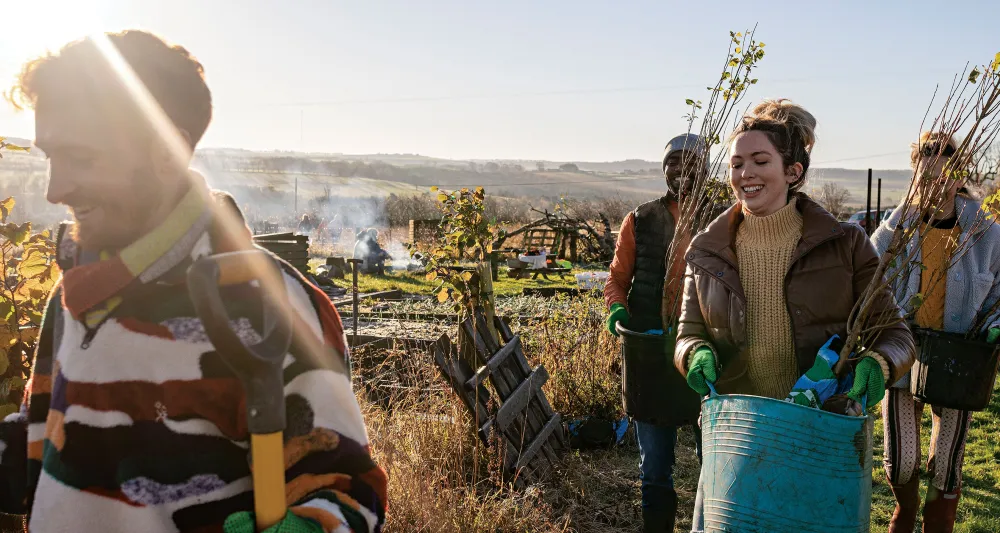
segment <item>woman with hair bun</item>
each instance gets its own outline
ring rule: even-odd
[[[712,383],[720,394],[747,394],[784,400],[800,377],[815,364],[819,350],[835,336],[845,339],[851,310],[875,274],[880,259],[862,228],[840,221],[799,190],[804,186],[815,136],[816,119],[802,107],[784,99],[763,101],[741,120],[729,141],[730,183],[738,202],[693,239],[686,255],[687,268],[674,362],[694,390],[706,396]],[[871,408],[885,395],[885,383],[895,383],[912,366],[914,343],[907,326],[901,323],[884,329],[861,353],[854,367],[855,381],[848,397]],[[888,289],[881,296],[873,315],[899,316],[900,311]],[[701,531],[701,501],[696,501],[693,531]]]

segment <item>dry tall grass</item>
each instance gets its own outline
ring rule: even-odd
[[[379,366],[392,369],[396,376],[392,383],[360,383],[358,389],[376,461],[385,466],[390,476],[389,496],[391,505],[386,531],[468,532],[473,531],[560,531],[549,519],[552,514],[540,497],[539,490],[516,491],[501,482],[499,459],[493,448],[483,445],[472,430],[473,425],[464,407],[440,377],[429,356],[421,353],[388,350],[381,353],[386,357]],[[365,373],[372,375],[386,374],[385,370]]]
[[[543,321],[522,327],[519,331],[526,345],[525,354],[535,364],[543,364],[551,376],[545,390],[554,409],[568,419],[591,416],[612,420],[620,419],[623,415],[621,400],[621,364],[619,348],[615,338],[606,330],[603,300],[595,296],[586,295],[574,298],[563,296],[558,297],[563,305],[555,307],[555,311],[548,313]]]
[[[379,368],[359,369],[356,375],[375,376],[393,372],[392,384],[357,383],[357,391],[364,411],[376,460],[387,468],[390,477],[388,531],[473,532],[623,532],[640,530],[636,448],[631,444],[609,450],[567,452],[564,462],[546,483],[517,491],[502,481],[499,458],[492,447],[484,446],[472,431],[473,424],[463,405],[441,378],[428,353],[385,351],[359,358],[357,366],[375,365]],[[513,328],[524,337],[526,352],[533,364],[544,363],[551,376],[545,390],[555,409],[566,416],[620,416],[620,390],[618,352],[613,339],[603,330],[602,303],[593,297],[569,300],[539,324]]]

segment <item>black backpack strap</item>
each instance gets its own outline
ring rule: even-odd
[[[68,270],[77,265],[78,251],[78,246],[76,242],[72,237],[72,231],[74,227],[74,223],[68,222],[63,222],[58,226],[56,241],[56,262],[60,269],[64,271]]]

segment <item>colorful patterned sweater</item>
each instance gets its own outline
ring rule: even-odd
[[[65,273],[48,306],[23,407],[0,424],[0,511],[29,514],[30,532],[78,531],[216,532],[230,513],[253,510],[245,397],[240,382],[213,349],[183,285],[187,268],[195,259],[220,250],[219,225],[202,183],[185,197],[163,225],[113,257],[95,258],[78,249],[68,232],[60,232],[59,257]],[[327,297],[286,264],[281,265],[292,306],[302,319],[295,336],[312,335],[324,342],[295,342],[286,358],[284,373],[287,426],[285,433],[286,499],[293,513],[319,521],[328,532],[373,532],[381,529],[386,505],[387,477],[370,457],[365,426],[346,369],[346,340],[338,313]],[[234,326],[249,343],[258,338],[262,325],[257,289],[239,285],[223,292]]]

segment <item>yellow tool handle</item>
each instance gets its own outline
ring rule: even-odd
[[[276,524],[285,517],[287,509],[285,491],[285,475],[283,441],[282,432],[251,435],[252,474],[256,523],[258,531],[262,531]]]

